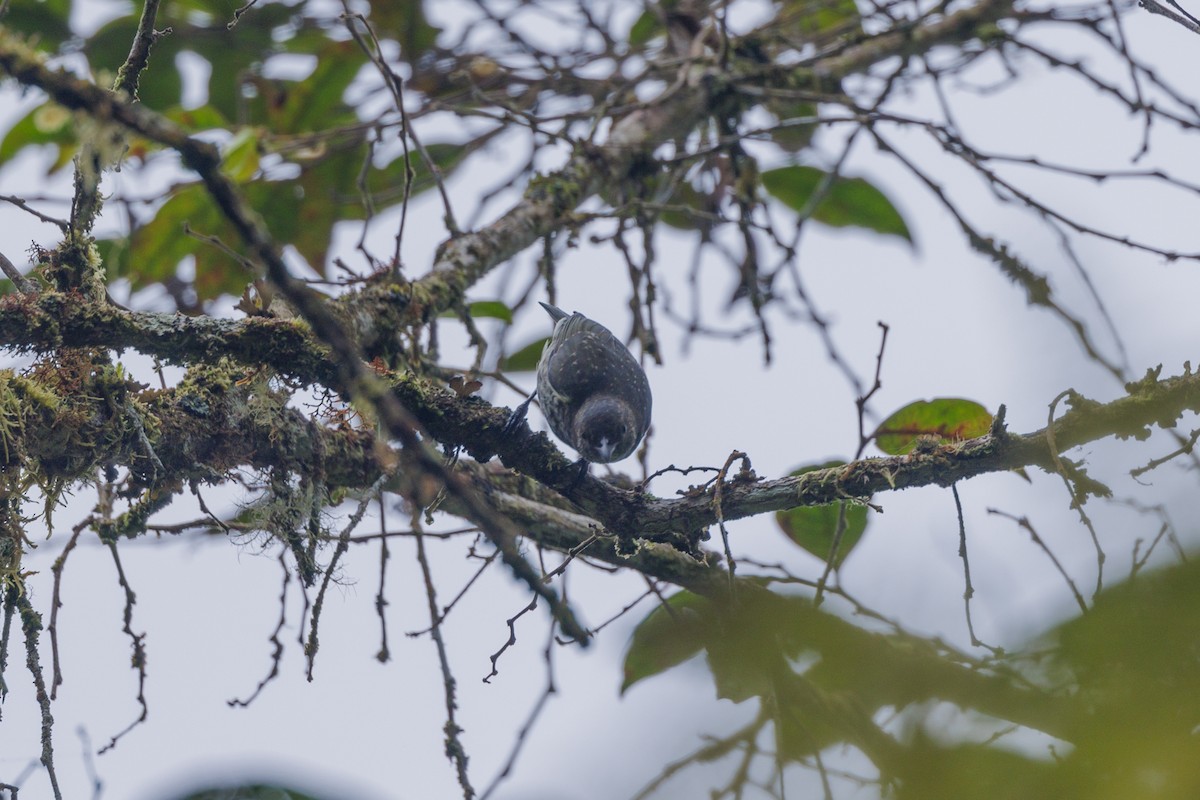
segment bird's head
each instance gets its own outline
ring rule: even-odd
[[[639,442],[644,431],[638,422],[637,416],[628,402],[606,395],[591,397],[581,406],[574,419],[574,438],[576,448],[584,459],[593,463],[609,463],[622,460],[631,454]]]

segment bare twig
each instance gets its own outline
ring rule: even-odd
[[[30,207],[26,201],[20,198],[13,196],[0,195],[0,200],[12,204],[36,217],[43,222],[55,225],[64,233],[68,232],[70,227],[67,221],[48,216]]]
[[[279,598],[279,615],[277,623],[268,641],[272,644],[271,661],[271,666],[266,676],[260,680],[252,693],[244,699],[233,698],[227,701],[227,706],[235,708],[246,708],[259,696],[266,686],[278,676],[284,648],[279,636],[286,623],[287,596],[288,588],[291,578],[291,571],[288,566],[286,556],[288,551],[286,547],[281,547],[278,559],[282,569],[283,578]]]
[[[974,595],[974,588],[971,578],[966,529],[962,505],[957,485],[950,486],[955,504],[959,531],[959,556],[963,563],[964,583],[964,590],[963,594],[965,617],[969,635],[972,645],[986,647],[996,658],[1005,655],[1003,650],[987,644],[978,638],[975,632],[971,612],[971,601]]]
[[[378,661],[385,664],[390,658],[390,652],[388,644],[388,631],[385,611],[388,604],[385,593],[387,566],[390,555],[387,541],[388,537],[386,533],[387,515],[381,492],[378,498],[379,507],[380,543],[379,568],[379,587],[375,599],[375,609],[380,622],[380,648],[376,655]]]
[[[34,682],[37,700],[41,716],[41,763],[46,769],[55,800],[63,800],[54,763],[54,756],[52,738],[54,721],[50,705],[50,699],[46,687],[38,649],[39,632],[42,628],[41,617],[32,606],[27,595],[16,586],[10,583],[5,590],[5,602],[16,607],[21,619],[26,648],[26,665]]]
[[[456,722],[457,699],[456,680],[452,674],[440,624],[435,585],[426,554],[424,540],[420,534],[422,529],[421,514],[419,509],[412,514],[411,522],[413,530],[418,534],[415,538],[417,557],[424,581],[430,618],[432,622],[431,635],[435,643],[442,675],[447,719],[444,729],[446,754],[454,763],[459,783],[465,800],[471,800],[475,795],[467,771],[468,758],[459,736],[464,731]]]
[[[1062,480],[1071,498],[1071,507],[1076,510],[1082,522],[1089,532],[1096,553],[1097,565],[1096,585],[1093,595],[1093,603],[1103,587],[1103,570],[1106,556],[1093,523],[1085,508],[1086,496],[1072,480],[1058,450],[1055,438],[1054,416],[1057,405],[1063,399],[1069,397],[1074,401],[1082,399],[1072,390],[1064,390],[1050,403],[1048,415],[1048,424],[1045,431],[1055,470]]]
[[[171,32],[170,27],[161,32],[154,30],[155,19],[161,0],[144,0],[142,12],[131,48],[125,61],[119,69],[113,87],[115,91],[127,93],[129,97],[137,99],[139,78],[149,62],[150,50],[158,38]]]
[[[1023,516],[1019,517],[993,508],[987,508],[988,513],[1004,517],[1013,521],[1030,535],[1032,540],[1047,556],[1065,581],[1082,613],[1087,613],[1089,609],[1083,597],[1061,563],[1042,539],[1027,517]]]
[[[515,625],[516,621],[536,608],[537,601],[535,597],[530,603],[513,616],[507,619],[506,623],[509,631],[509,637],[501,647],[489,657],[491,664],[491,671],[482,679],[484,683],[490,683],[492,677],[498,675],[497,663],[501,656],[511,647],[516,644],[517,640]]]
[[[1200,34],[1200,21],[1186,12],[1173,0],[1166,1],[1182,13],[1177,13],[1159,3],[1155,0],[1139,0],[1138,5],[1152,14],[1163,16],[1179,24],[1194,33]]]
[[[36,288],[34,284],[20,272],[12,262],[2,253],[0,253],[0,270],[2,270],[5,276],[9,278],[20,292],[26,294],[31,294],[36,292]]]
[[[316,654],[319,648],[318,630],[320,617],[327,589],[336,572],[338,562],[348,549],[350,536],[363,519],[370,504],[377,496],[390,476],[385,471],[363,495],[357,507],[348,520],[337,540],[337,544],[329,563],[325,569],[321,585],[314,603],[309,624],[309,636],[305,651],[307,662],[307,680],[312,681]]]
[[[117,572],[119,585],[124,590],[125,600],[122,629],[131,641],[133,651],[131,662],[138,676],[138,687],[137,700],[140,710],[138,717],[125,728],[113,736],[107,744],[99,750],[100,755],[107,752],[116,746],[119,740],[148,718],[148,706],[145,696],[146,666],[145,633],[135,633],[132,629],[132,615],[136,597],[125,575],[115,541],[109,541],[107,545],[113,559]]]
[[[54,577],[51,602],[50,620],[47,629],[51,644],[52,662],[52,677],[50,693],[51,700],[56,699],[57,689],[63,681],[59,648],[57,635],[58,631],[58,612],[62,605],[61,598],[61,582],[66,560],[70,553],[77,545],[81,535],[93,521],[89,517],[75,526],[70,537],[51,567],[51,571]]]
[[[487,800],[501,783],[510,775],[518,757],[528,739],[528,735],[546,707],[550,699],[556,692],[553,655],[554,633],[552,626],[543,653],[543,660],[545,664],[546,680],[545,686],[534,703],[526,719],[518,731],[506,760],[498,773],[481,795],[481,800]]]

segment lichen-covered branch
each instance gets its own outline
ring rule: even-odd
[[[1086,716],[1086,710],[1071,699],[1016,684],[1008,677],[993,673],[960,653],[955,664],[920,639],[870,633],[818,607],[790,603],[785,611],[763,615],[774,623],[785,618],[804,634],[805,643],[825,659],[844,662],[847,673],[861,673],[869,664],[886,665],[876,675],[875,688],[897,706],[933,697],[964,705],[1069,740],[1076,725]],[[497,510],[522,523],[531,539],[561,552],[577,552],[581,556],[638,572],[716,600],[720,604],[729,604],[730,582],[717,554],[705,553],[695,558],[664,544],[643,543],[630,553],[619,552],[614,536],[595,538],[596,524],[585,516],[510,493],[498,491],[489,495]],[[761,591],[762,578],[737,578],[733,589],[744,602],[748,593],[762,603],[772,603],[774,596]]]
[[[329,480],[336,485],[368,487],[377,475],[368,431],[333,432],[311,424],[300,413],[283,409],[267,418],[260,404],[253,415],[236,377],[267,363],[292,378],[319,383],[333,372],[325,349],[296,323],[262,318],[236,322],[124,311],[113,306],[72,303],[62,295],[46,292],[35,297],[15,295],[0,301],[0,336],[34,350],[51,350],[60,345],[133,347],[160,358],[184,363],[225,358],[243,362],[247,372],[191,382],[174,390],[145,393],[150,426],[157,431],[155,448],[169,473],[191,475],[197,466],[219,475],[240,464],[298,466],[320,448]],[[1054,455],[1090,441],[1113,436],[1146,438],[1152,425],[1171,427],[1184,411],[1200,411],[1200,375],[1190,372],[1161,380],[1157,369],[1128,387],[1129,395],[1104,405],[1073,396],[1070,410],[1055,422],[1052,430],[1010,435],[999,427],[992,435],[905,456],[859,460],[843,467],[775,480],[734,481],[723,488],[721,506],[725,519],[731,520],[791,507],[820,504],[916,486],[945,485],[981,474],[1030,466],[1058,470]],[[462,397],[418,375],[389,375],[391,393],[431,436],[484,462],[497,455],[504,464],[551,487],[569,488],[577,474],[570,461],[542,434],[505,435],[508,409],[496,408],[476,397]],[[589,477],[567,493],[573,503],[613,532],[629,537],[656,538],[700,531],[716,521],[711,490],[676,499],[661,499]],[[136,438],[128,434],[107,437],[123,444],[103,457],[143,464]],[[49,434],[30,427],[26,434],[45,443]],[[505,489],[509,478],[495,473],[488,480]],[[52,415],[30,418],[48,425],[56,424]]]

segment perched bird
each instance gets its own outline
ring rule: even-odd
[[[553,305],[541,303],[555,322],[553,333],[538,363],[536,394],[549,426],[556,436],[579,452],[584,462],[609,463],[624,459],[634,451],[650,425],[652,401],[649,385],[644,371],[628,350],[607,328],[577,312],[569,315]],[[528,405],[528,400],[512,414],[518,420],[523,417]]]

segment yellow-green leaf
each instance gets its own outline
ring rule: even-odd
[[[507,323],[512,323],[512,311],[505,303],[498,301],[478,301],[468,304],[467,309],[469,314],[473,319],[486,318],[499,319]],[[445,318],[458,318],[458,312],[451,310],[443,311],[439,316]]]
[[[796,544],[824,561],[829,561],[843,505],[845,506],[845,521],[837,552],[834,556],[834,565],[839,566],[861,538],[867,524],[867,508],[861,504],[842,501],[841,503],[795,508],[776,512],[776,521],[781,530]],[[840,459],[798,468],[790,475],[801,475],[812,471],[840,466],[846,463]]]
[[[500,362],[499,368],[506,372],[513,372],[532,371],[536,369],[545,345],[549,342],[549,337],[542,337],[522,347]]]
[[[253,128],[247,127],[239,130],[224,149],[222,167],[224,172],[236,182],[241,183],[249,180],[257,173],[259,165],[259,158],[258,141],[260,132]]]
[[[51,144],[57,146],[58,156],[48,171],[53,173],[70,162],[78,146],[71,112],[54,102],[48,101],[34,109],[12,126],[0,142],[0,165],[8,164],[22,149],[31,146]]]
[[[628,35],[628,41],[630,45],[644,45],[656,36],[662,34],[663,30],[658,17],[648,10],[643,12],[633,24]]]
[[[640,680],[660,673],[689,659],[703,650],[705,640],[704,631],[705,627],[704,616],[710,612],[710,600],[687,591],[680,591],[668,598],[665,606],[659,605],[644,618],[635,629],[625,656],[621,693]]]
[[[817,123],[796,121],[815,117],[818,109],[814,103],[774,97],[769,97],[763,106],[777,118],[778,122],[770,128],[769,133],[771,140],[788,152],[797,152],[809,146],[817,127]]]
[[[805,37],[828,32],[841,28],[848,32],[861,30],[861,15],[854,0],[783,0],[780,6],[779,27],[790,34]]]
[[[474,318],[492,318],[499,319],[507,323],[512,323],[512,311],[507,305],[499,301],[477,301],[469,304],[468,308],[470,315]]]
[[[954,442],[981,436],[989,431],[993,416],[980,404],[974,401],[958,398],[938,398],[910,403],[894,413],[879,425],[875,433],[876,444],[883,452],[893,455],[901,455],[910,452],[920,437],[932,436],[943,442]]]
[[[855,226],[884,234],[899,236],[912,244],[912,235],[903,217],[886,195],[863,178],[848,178],[839,176],[833,179],[826,193],[811,213],[812,219],[834,227]],[[805,212],[829,173],[811,166],[792,165],[763,172],[761,177],[762,183],[767,192],[798,212]]]

